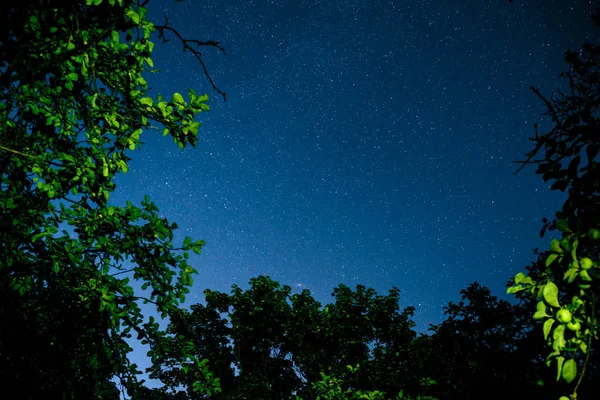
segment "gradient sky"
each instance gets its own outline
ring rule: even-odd
[[[296,289],[308,288],[320,302],[329,302],[332,289],[340,283],[373,287],[382,295],[395,285],[401,289],[401,306],[415,305],[419,331],[443,320],[443,306],[458,299],[459,291],[475,280],[502,297],[506,280],[533,260],[532,248],[548,246],[549,238],[540,239],[541,217],[551,217],[565,198],[550,191],[531,166],[515,176],[516,163],[531,147],[533,124],[545,109],[528,87],[534,84],[546,94],[558,86],[565,48],[576,48],[597,34],[590,20],[591,2],[535,0],[465,0],[452,2],[439,0],[395,1],[365,0],[321,1],[211,0],[178,2],[154,0],[149,3],[150,18],[162,23],[164,13],[185,38],[220,40],[228,55],[207,47],[202,54],[218,87],[227,92],[227,103],[211,90],[197,62],[175,39],[164,45],[157,43],[154,58],[162,73],[148,77],[155,94],[187,93],[188,88],[211,95],[211,112],[203,115],[198,148],[182,150],[154,130],[144,134],[145,145],[133,157],[129,173],[117,179],[116,203],[129,199],[139,203],[146,193],[158,204],[162,214],[180,225],[179,234],[207,241],[201,255],[190,258],[198,272],[189,303],[201,302],[204,288],[229,292],[232,283],[246,288],[250,278],[264,273]]]

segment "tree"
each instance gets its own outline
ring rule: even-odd
[[[413,355],[409,358],[418,364],[412,367],[419,375],[433,378],[438,383],[433,389],[433,396],[444,399],[477,399],[490,397],[492,393],[496,398],[507,397],[516,399],[543,398],[546,391],[536,384],[539,377],[534,361],[542,346],[533,332],[528,309],[520,305],[513,305],[492,295],[489,289],[475,282],[460,292],[461,296],[459,303],[450,302],[445,309],[446,320],[439,324],[430,327],[431,335],[418,337],[413,346]]]
[[[564,379],[558,379],[557,373],[546,366],[550,364],[553,356],[548,354],[548,346],[553,344],[548,331],[549,319],[536,309],[541,299],[526,290],[520,290],[515,293],[515,297],[519,299],[518,307],[522,316],[520,320],[527,328],[529,333],[519,348],[519,352],[528,353],[528,357],[533,361],[531,372],[537,371],[539,382],[543,384],[545,395],[534,396],[544,398],[563,392],[568,392],[570,387]],[[533,282],[563,282],[565,271],[559,268],[546,268],[546,261],[553,252],[549,251],[539,252],[536,248],[534,252],[537,256],[535,261],[526,267],[527,277],[531,278]],[[581,377],[582,383],[577,391],[578,397],[583,399],[593,398],[600,389],[600,353],[591,349],[585,375]],[[557,303],[568,305],[575,296],[580,297],[580,288],[576,285],[566,285],[557,294]],[[515,286],[515,278],[511,278],[507,284],[509,289]],[[585,361],[581,354],[576,355],[579,364]],[[567,327],[567,336],[571,331]]]
[[[387,296],[380,296],[372,289],[359,285],[354,290],[342,285],[334,290],[334,302],[323,307],[313,298],[308,290],[293,295],[289,286],[280,284],[265,275],[250,280],[250,288],[245,291],[234,285],[231,294],[205,290],[206,304],[192,305],[190,311],[181,310],[172,318],[168,331],[175,337],[193,342],[197,358],[209,360],[208,365],[222,384],[223,391],[211,399],[242,399],[246,398],[277,399],[300,397],[304,399],[318,398],[319,394],[330,389],[337,393],[363,393],[398,394],[406,386],[420,390],[419,380],[415,386],[408,366],[407,357],[410,344],[415,337],[414,324],[410,319],[414,308],[409,307],[401,312],[398,305],[399,289],[392,289]],[[192,382],[186,378],[179,355],[173,354],[172,358],[155,365],[152,376],[164,380],[170,380],[185,388],[190,398],[203,398],[189,391]]]
[[[531,139],[535,145],[519,170],[527,164],[537,164],[536,173],[541,174],[544,180],[552,182],[551,189],[568,192],[568,198],[552,222],[545,221],[541,234],[542,238],[547,229],[559,231],[561,238],[551,240],[549,251],[545,255],[543,271],[529,274],[519,273],[514,277],[514,285],[508,288],[508,293],[518,293],[524,291],[525,295],[537,302],[533,319],[545,321],[542,327],[544,338],[552,349],[548,357],[548,364],[553,362],[557,370],[556,377],[572,385],[570,398],[576,399],[581,390],[585,378],[593,375],[595,370],[592,363],[600,332],[600,284],[600,164],[597,159],[600,148],[599,126],[600,86],[600,46],[593,44],[585,44],[580,51],[567,51],[565,59],[570,69],[560,75],[568,80],[567,92],[559,91],[548,99],[535,88],[531,89],[546,106],[546,115],[550,117],[553,128],[548,132],[541,134],[535,126],[535,136]],[[595,24],[600,25],[600,11],[592,17]]]
[[[184,362],[195,366],[195,390],[208,393],[218,391],[218,382],[183,342],[175,348],[174,339],[161,330],[157,322],[142,315],[139,302],[149,302],[163,318],[173,314],[184,300],[196,271],[186,262],[189,251],[199,252],[204,242],[186,238],[182,245],[172,243],[176,225],[159,216],[157,207],[147,196],[139,207],[128,201],[124,206],[109,203],[116,174],[127,172],[131,152],[141,145],[141,136],[157,126],[180,147],[195,146],[200,125],[194,118],[207,109],[207,95],[198,96],[190,89],[186,100],[179,92],[168,98],[148,96],[148,85],[143,75],[152,70],[153,31],[163,37],[173,33],[202,64],[197,46],[219,47],[218,43],[186,40],[167,24],[155,25],[146,18],[146,1],[139,3],[132,0],[41,1],[25,0],[0,6],[0,318],[0,383],[19,389],[22,398],[119,398],[116,382],[132,396],[141,393],[140,370],[127,359],[133,337],[150,346],[149,355],[155,363],[176,349]],[[129,278],[136,281],[137,291]]]

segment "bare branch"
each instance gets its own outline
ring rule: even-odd
[[[159,37],[164,43],[169,42],[164,33],[168,31],[172,33],[180,40],[184,47],[184,51],[189,50],[200,64],[206,77],[214,90],[222,96],[225,102],[226,100],[226,93],[218,88],[210,75],[202,57],[202,53],[198,50],[192,47],[193,44],[197,47],[214,47],[221,51],[225,55],[226,53],[224,48],[220,44],[220,42],[211,40],[207,41],[201,41],[193,39],[184,39],[177,30],[169,26],[168,25],[168,19],[165,15],[165,21],[164,25],[155,25],[159,35]]]
[[[534,88],[532,85],[530,88],[531,92],[532,91],[543,101],[547,108],[552,118],[553,122],[557,123],[561,123],[556,112],[553,105],[542,95],[538,88]]]
[[[135,268],[130,269],[126,270],[125,270],[111,274],[109,275],[112,277],[123,274],[135,271]]]
[[[536,143],[535,149],[527,153],[528,159],[524,161],[517,161],[516,163],[523,164],[515,172],[515,176],[519,172],[528,164],[534,163],[538,164],[541,162],[540,160],[532,161],[532,159],[538,152],[543,146],[543,142],[540,138],[538,130],[538,124],[534,123],[535,134],[535,138],[530,138],[530,140]]]

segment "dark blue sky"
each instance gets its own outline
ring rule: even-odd
[[[161,209],[162,214],[180,225],[180,234],[207,241],[203,253],[190,259],[199,272],[189,303],[201,302],[205,287],[228,292],[233,283],[246,287],[249,279],[262,273],[298,289],[308,287],[319,301],[328,302],[333,288],[339,284],[373,286],[380,294],[397,285],[401,290],[401,306],[415,305],[419,330],[443,320],[443,305],[458,299],[459,291],[475,280],[490,287],[495,295],[503,295],[505,282],[533,259],[531,248],[546,246],[550,239],[540,240],[541,217],[550,217],[562,204],[563,197],[551,192],[531,166],[515,176],[515,163],[531,148],[530,136],[543,108],[528,87],[535,84],[546,93],[556,87],[565,49],[579,47],[594,30],[588,15],[593,8],[588,2],[479,0],[448,2],[439,0],[397,1],[361,0],[323,1],[204,0],[200,1],[151,1],[150,16],[159,23],[164,13],[185,38],[220,40],[228,56],[207,47],[203,55],[216,84],[229,95],[226,103],[210,88],[196,60],[174,39],[166,45],[156,44],[155,64],[163,72],[148,78],[154,92],[167,95],[190,88],[210,95],[212,111],[200,117],[203,124],[197,149],[181,150],[157,131],[144,133],[145,145],[133,157],[129,173],[120,177],[114,201],[141,200],[148,193]]]

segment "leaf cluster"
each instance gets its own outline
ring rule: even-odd
[[[549,366],[554,360],[556,367],[556,379],[573,384],[571,397],[576,398],[585,374],[594,374],[592,347],[597,346],[600,330],[599,317],[600,241],[600,163],[598,159],[600,144],[598,133],[600,126],[600,47],[596,44],[585,44],[580,51],[566,51],[565,60],[570,69],[560,75],[568,81],[568,90],[555,92],[548,99],[537,89],[531,88],[546,106],[546,116],[550,117],[552,129],[540,135],[536,127],[536,133],[532,140],[535,145],[522,164],[537,163],[536,173],[542,175],[543,180],[552,182],[550,189],[569,193],[567,199],[553,221],[544,220],[544,226],[541,233],[542,238],[547,229],[558,231],[560,237],[552,239],[548,251],[543,253],[540,262],[528,271],[528,275],[521,273],[516,275],[507,292],[536,303],[536,311],[533,315],[533,320],[543,320],[543,336],[552,350],[546,359]],[[600,20],[596,14],[593,21]],[[542,152],[543,158],[536,158]]]
[[[155,320],[145,318],[140,307],[145,303],[151,305],[155,313],[164,318],[178,309],[189,291],[195,271],[188,263],[189,251],[199,252],[204,242],[188,238],[181,244],[174,244],[175,225],[159,215],[157,206],[147,196],[138,206],[129,201],[122,206],[109,202],[117,174],[128,172],[130,153],[142,145],[142,137],[158,127],[180,147],[196,145],[200,124],[195,117],[208,109],[208,96],[189,90],[187,98],[177,92],[167,100],[161,96],[151,97],[145,76],[153,72],[152,54],[157,26],[147,19],[146,4],[130,0],[28,1],[0,5],[0,316],[8,329],[0,329],[0,379],[3,384],[21,388],[21,398],[118,398],[117,388],[133,397],[140,387],[138,367],[129,361],[130,343],[136,339],[149,346],[151,360],[157,360],[172,351],[170,339]],[[209,388],[219,387],[212,380]]]

